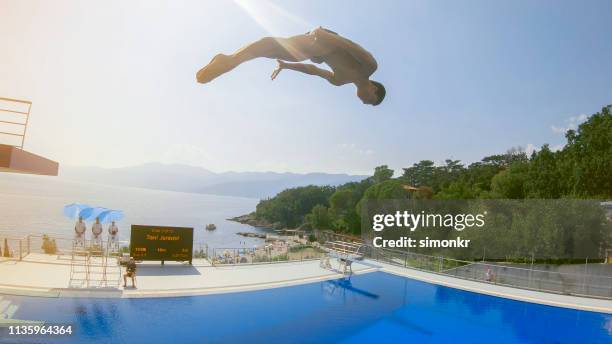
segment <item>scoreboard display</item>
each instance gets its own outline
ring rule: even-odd
[[[147,261],[186,261],[192,262],[193,242],[193,228],[139,225],[131,225],[130,255],[136,260]]]

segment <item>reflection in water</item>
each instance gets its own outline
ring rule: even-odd
[[[89,336],[99,336],[112,338],[114,330],[115,330],[114,325],[122,323],[119,310],[116,303],[103,300],[97,300],[75,299],[75,304],[74,308],[75,316],[75,327],[83,333]]]
[[[328,293],[333,295],[338,288],[343,292],[344,296],[347,291],[363,296],[374,299],[378,299],[379,295],[374,294],[367,291],[352,286],[351,280],[351,276],[343,278],[336,280],[329,280],[324,282],[324,288]]]
[[[604,323],[604,329],[606,329],[608,333],[608,334],[612,336],[612,317],[607,317]]]

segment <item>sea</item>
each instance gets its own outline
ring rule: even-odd
[[[120,240],[129,240],[131,225],[147,225],[189,227],[194,228],[194,242],[198,245],[206,244],[210,248],[228,248],[253,247],[261,245],[264,240],[237,235],[238,232],[266,232],[266,229],[261,229],[227,220],[229,218],[249,213],[255,210],[258,199],[190,193],[176,192],[80,182],[54,177],[16,174],[0,172],[0,234],[22,237],[28,234],[47,234],[52,236],[73,237],[75,220],[67,218],[63,213],[63,206],[73,203],[80,203],[112,209],[122,210],[126,216],[118,223]],[[213,231],[205,231],[205,226],[210,223],[216,224],[217,229]],[[91,226],[88,222],[88,232]]]

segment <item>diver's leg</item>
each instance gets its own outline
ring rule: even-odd
[[[291,62],[297,62],[309,59],[317,54],[317,50],[318,46],[313,35],[305,34],[287,38],[269,37],[265,37],[242,48],[230,56],[235,64],[240,64],[255,58],[262,57],[273,59],[278,59]]]
[[[262,57],[293,62],[297,62],[328,54],[330,49],[325,46],[317,43],[314,35],[310,34],[304,34],[287,38],[269,37],[265,37],[246,46],[240,49],[231,55],[218,54],[211,62],[197,73],[197,78],[198,82],[203,83],[209,82],[221,75],[231,70],[242,63],[253,59]]]

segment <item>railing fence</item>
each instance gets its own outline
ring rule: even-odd
[[[587,273],[553,271],[554,267],[549,267],[550,270],[534,269],[532,265],[525,267],[519,267],[506,263],[494,263],[482,261],[466,261],[436,256],[431,256],[417,253],[377,248],[367,246],[365,257],[374,260],[406,268],[415,269],[470,280],[526,289],[563,294],[612,299],[612,278],[610,274],[612,267],[606,264],[589,264],[587,259],[584,265],[562,266],[568,269],[581,270]],[[599,273],[589,273],[588,269],[601,271]]]

